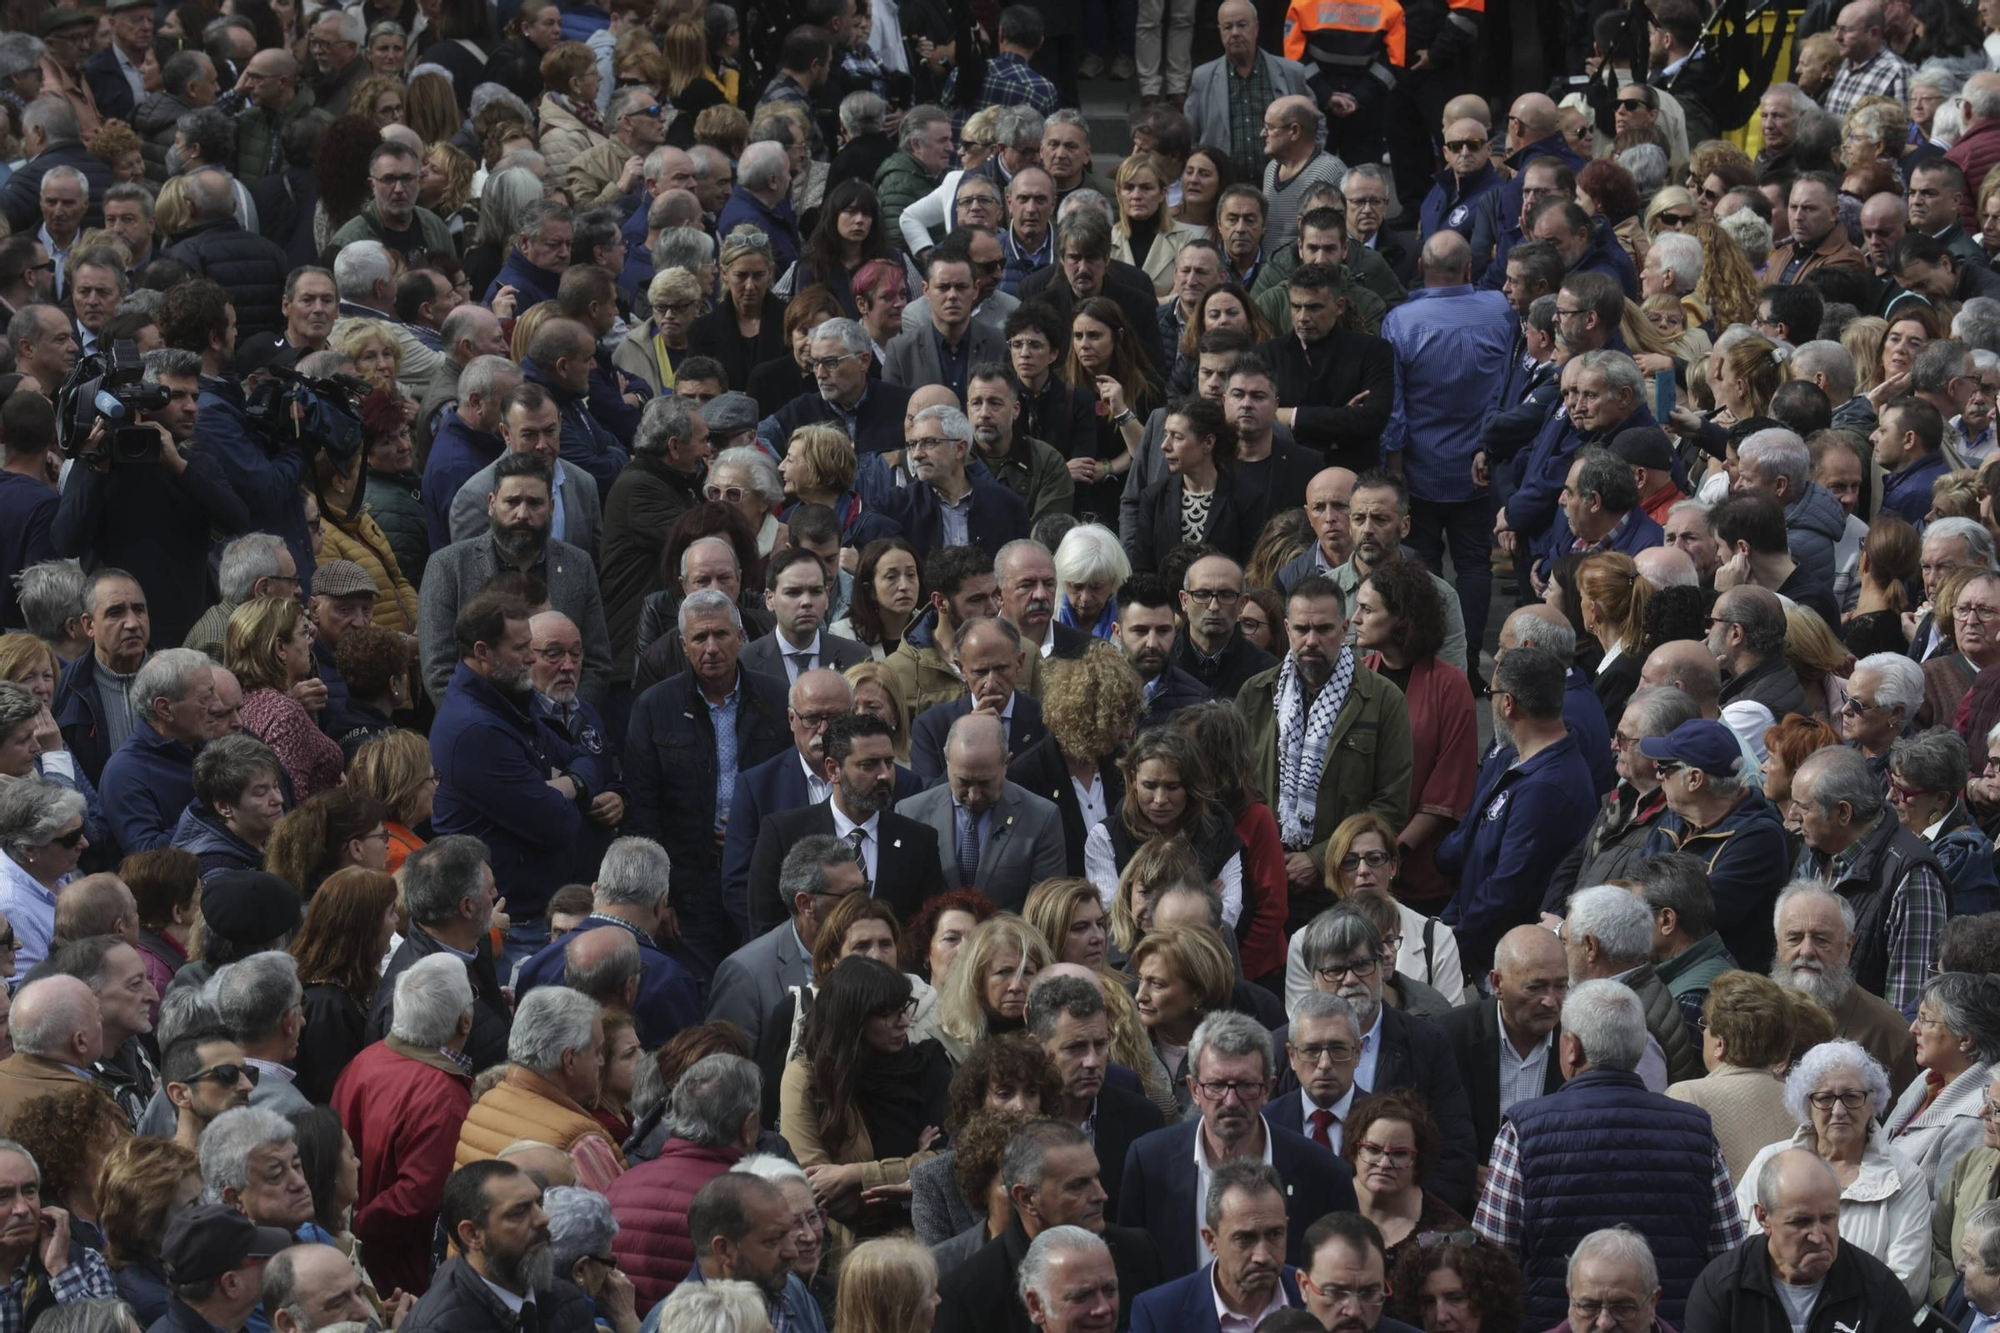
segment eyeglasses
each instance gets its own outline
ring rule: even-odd
[[[1668,760],[1655,760],[1656,775],[1663,780],[1682,770],[1688,766],[1678,761]]]
[[[1982,624],[1989,624],[2000,619],[2000,608],[1976,605],[1969,605],[1961,602],[1954,607],[1953,616],[1955,620],[1976,620]]]
[[[1879,705],[1863,701],[1854,696],[1850,695],[1842,704],[1840,712],[1843,716],[1858,717],[1870,711],[1874,711]]]
[[[806,1212],[793,1214],[791,1221],[793,1232],[809,1231],[816,1233],[823,1231],[827,1221],[827,1215],[824,1209],[816,1207]]]
[[[1444,146],[1448,152],[1459,153],[1465,153],[1474,152],[1486,147],[1485,142],[1477,139],[1447,141]]]
[[[806,367],[809,372],[816,373],[823,371],[830,371],[836,368],[843,362],[862,354],[858,353],[848,353],[839,355],[813,359],[809,359],[806,363]]]
[[[1615,104],[1617,109],[1626,111],[1651,110],[1652,108],[1644,98],[1622,98],[1617,100]]]
[[[1241,591],[1229,589],[1213,590],[1201,590],[1190,589],[1184,591],[1189,600],[1200,606],[1219,605],[1224,608],[1238,605],[1243,599],[1244,595]]]
[[[1343,1043],[1329,1043],[1292,1047],[1294,1054],[1302,1059],[1311,1067],[1315,1068],[1324,1060],[1337,1065],[1345,1064],[1356,1058],[1357,1051],[1354,1046]]]
[[[1856,1090],[1844,1092],[1816,1092],[1809,1095],[1808,1100],[1815,1109],[1823,1111],[1830,1110],[1836,1102],[1850,1112],[1859,1110],[1868,1100],[1868,1093]]]
[[[711,501],[720,501],[731,504],[741,503],[747,493],[746,488],[735,486],[724,488],[709,483],[704,489],[705,498]]]
[[[1386,1160],[1396,1166],[1412,1163],[1418,1155],[1415,1149],[1391,1148],[1364,1140],[1356,1145],[1357,1155],[1374,1160]]]
[[[1915,800],[1925,795],[1929,794],[1925,789],[1908,785],[1892,774],[1889,780],[1890,790],[1890,795],[1905,802]]]
[[[0,937],[0,951],[11,950],[18,947],[16,935],[10,930],[4,937]]]
[[[247,1079],[252,1088],[256,1087],[261,1077],[261,1071],[254,1066],[225,1063],[198,1072],[186,1080],[191,1084],[209,1080],[233,1088],[239,1081]]]
[[[1641,1308],[1637,1302],[1626,1300],[1607,1302],[1589,1299],[1571,1299],[1569,1306],[1571,1316],[1570,1327],[1588,1327],[1594,1324],[1602,1314],[1609,1313],[1614,1322],[1622,1324],[1638,1318]]]
[[[1592,312],[1587,310],[1574,308],[1565,309],[1558,305],[1554,310],[1554,316],[1558,319],[1583,316]]]
[[[48,845],[60,846],[66,849],[75,849],[84,838],[84,830],[80,825],[79,828],[67,834],[51,838]]]
[[[1367,979],[1375,974],[1379,961],[1371,956],[1366,958],[1350,959],[1343,963],[1334,963],[1315,968],[1314,973],[1319,979],[1330,982],[1338,982],[1342,977],[1350,974],[1357,979]]]
[[[615,1255],[607,1255],[585,1254],[582,1258],[607,1270],[616,1271],[620,1268]]]
[[[907,450],[911,452],[928,452],[938,449],[952,447],[956,442],[942,437],[921,437],[906,441]]]
[[[695,309],[699,304],[699,300],[685,300],[687,301],[653,303],[651,308],[656,318],[665,318],[670,316],[683,315]]]
[[[1206,1097],[1217,1102],[1225,1101],[1233,1092],[1240,1101],[1248,1101],[1262,1096],[1267,1085],[1260,1081],[1210,1080],[1194,1080],[1194,1086]]]
[[[836,718],[847,715],[847,710],[838,710],[820,713],[802,713],[794,709],[790,711],[793,718],[812,729],[817,729],[827,725]]]
[[[914,997],[900,1005],[891,1007],[875,1013],[871,1017],[893,1021],[899,1017],[905,1017],[913,1020],[918,1010],[918,1002]]]
[[[1312,1281],[1308,1274],[1301,1272],[1299,1278],[1313,1293],[1321,1297],[1331,1307],[1336,1308],[1351,1303],[1366,1309],[1376,1309],[1385,1304],[1389,1291],[1384,1284],[1372,1284],[1362,1287],[1339,1285],[1322,1286]]]
[[[419,178],[414,174],[403,173],[394,175],[382,176],[376,176],[371,178],[376,184],[393,188],[408,188],[414,186]]]
[[[1338,864],[1341,870],[1351,872],[1365,864],[1371,868],[1380,868],[1390,863],[1392,858],[1389,853],[1381,851],[1369,851],[1361,853],[1351,853],[1343,857]]]

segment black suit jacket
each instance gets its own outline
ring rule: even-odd
[[[1198,1271],[1209,1259],[1197,1251],[1196,1224],[1203,1202],[1196,1199],[1198,1176],[1193,1153],[1200,1122],[1198,1118],[1162,1129],[1135,1142],[1128,1153],[1115,1213],[1119,1224],[1149,1230],[1158,1244],[1163,1275],[1168,1281]],[[1357,1210],[1349,1165],[1310,1140],[1266,1123],[1264,1132],[1271,1136],[1272,1164],[1286,1184],[1286,1210],[1289,1220],[1286,1262],[1298,1267],[1306,1228],[1328,1212]]]
[[[1045,735],[1025,752],[1017,754],[1008,767],[1008,780],[1053,802],[1062,818],[1069,875],[1084,875],[1084,849],[1088,832],[1079,802],[1065,762],[1053,735]],[[1099,774],[1107,810],[1116,810],[1122,801],[1124,792],[1122,775],[1114,758],[1107,756],[1099,760]]]
[[[86,59],[83,66],[84,79],[91,92],[100,113],[105,120],[115,119],[131,123],[137,103],[118,62],[115,46],[107,46]]]
[[[1155,572],[1170,551],[1182,543],[1183,478],[1173,474],[1146,487],[1140,498],[1138,528],[1129,556],[1135,571]],[[1218,476],[1201,541],[1240,563],[1246,563],[1260,531],[1262,518],[1237,491],[1231,472],[1221,471]]]
[[[1475,1005],[1456,1007],[1435,1022],[1443,1034],[1460,1075],[1461,1085],[1468,1098],[1474,1131],[1477,1161],[1487,1163],[1502,1120],[1499,1103],[1499,1042],[1503,1039],[1496,1000],[1488,998]],[[1553,1043],[1547,1061],[1541,1096],[1555,1092],[1564,1081]]]
[[[902,919],[908,921],[928,898],[946,891],[934,829],[885,808],[878,821],[877,871],[872,895],[891,904]],[[789,918],[778,887],[778,876],[786,851],[800,838],[811,835],[833,835],[835,828],[829,801],[802,808],[774,813],[764,820],[751,861],[748,884],[749,933],[752,939]]]
[[[1146,702],[1138,725],[1142,729],[1168,722],[1178,710],[1211,700],[1213,694],[1203,683],[1179,668],[1170,655],[1164,677],[1151,699]]]
[[[1259,345],[1256,350],[1272,366],[1281,405],[1299,408],[1293,434],[1298,444],[1325,451],[1325,465],[1351,466],[1364,470],[1375,465],[1380,436],[1388,421],[1394,394],[1394,354],[1387,341],[1366,333],[1336,326],[1325,339],[1307,349],[1296,334],[1287,334]],[[1347,405],[1365,389],[1369,395],[1359,407]]]
[[[993,1239],[940,1282],[936,1327],[959,1333],[1037,1333],[1017,1292],[1017,1274],[1030,1242],[1018,1218],[998,1237]],[[1145,1228],[1106,1224],[1102,1237],[1112,1253],[1119,1286],[1121,1308],[1117,1328],[1129,1328],[1131,1304],[1139,1294],[1158,1285],[1162,1279],[1155,1240]]]
[[[990,557],[996,556],[1002,545],[1029,534],[1030,522],[1027,503],[1007,487],[989,478],[971,477],[971,499],[966,517],[967,543]],[[899,523],[920,559],[946,544],[941,509],[934,490],[927,484],[915,483],[897,490],[880,511]]]
[[[925,787],[936,785],[946,776],[942,751],[951,727],[958,719],[971,714],[973,701],[969,695],[954,701],[934,705],[918,715],[911,727],[911,768]],[[1016,691],[1011,718],[1007,719],[1007,742],[1010,757],[1023,755],[1047,734],[1039,699]]]
[[[1435,1024],[1386,1005],[1382,1009],[1379,1053],[1370,1093],[1405,1087],[1415,1090],[1430,1109],[1442,1137],[1442,1151],[1423,1184],[1456,1210],[1469,1216],[1476,1204],[1475,1131],[1467,1096],[1447,1039]],[[1286,1062],[1281,1069],[1276,1096],[1298,1090],[1299,1083]],[[1274,1047],[1281,1048],[1288,1037],[1288,1025],[1273,1032]]]
[[[1158,1108],[1139,1090],[1136,1076],[1132,1076],[1128,1087],[1124,1081],[1114,1082],[1108,1074],[1097,1099],[1093,1123],[1094,1145],[1100,1168],[1100,1181],[1107,1195],[1107,1211],[1114,1207],[1121,1189],[1125,1160],[1131,1145],[1139,1139],[1164,1127],[1164,1120]]]

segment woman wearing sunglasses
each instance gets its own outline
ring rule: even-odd
[[[84,797],[79,793],[38,778],[24,777],[0,788],[0,910],[12,925],[19,944],[15,959],[18,976],[42,961],[51,950],[57,892],[74,876],[80,858],[90,845],[84,831]]]

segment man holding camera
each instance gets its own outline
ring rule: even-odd
[[[251,530],[250,512],[213,451],[194,447],[203,358],[191,351],[163,347],[142,357],[143,376],[134,393],[111,392],[143,405],[126,425],[99,415],[76,452],[53,523],[52,535],[57,555],[84,559],[87,568],[105,566],[146,571],[145,587],[157,643],[181,643],[207,606],[207,557],[215,531],[232,536]]]

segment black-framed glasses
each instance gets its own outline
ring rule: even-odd
[[[1816,1092],[1809,1095],[1808,1100],[1815,1109],[1822,1111],[1830,1110],[1836,1102],[1850,1112],[1859,1111],[1868,1101],[1868,1094],[1860,1089],[1843,1092]]]
[[[1322,980],[1335,983],[1350,973],[1354,978],[1364,980],[1374,975],[1379,965],[1379,959],[1372,957],[1350,959],[1344,962],[1332,963],[1314,969],[1315,975]]]
[[[224,1063],[199,1071],[188,1079],[189,1084],[208,1081],[232,1087],[242,1080],[247,1080],[252,1088],[256,1087],[261,1077],[261,1071],[254,1066],[244,1064]]]
[[[920,1003],[913,997],[900,1005],[885,1009],[870,1016],[894,1021],[899,1016],[914,1020]]]
[[[1233,1093],[1241,1100],[1247,1101],[1263,1093],[1267,1085],[1262,1081],[1212,1080],[1194,1080],[1195,1087],[1211,1100],[1221,1102]]]
[[[1842,704],[1840,711],[1843,716],[1857,717],[1876,709],[1879,705],[1862,701],[1851,695]]]
[[[1659,779],[1664,780],[1688,766],[1679,761],[1669,760],[1655,760],[1656,775]]]
[[[1592,1299],[1572,1298],[1569,1304],[1571,1316],[1570,1327],[1589,1327],[1594,1325],[1601,1315],[1608,1313],[1616,1323],[1623,1325],[1637,1318],[1642,1310],[1638,1302],[1629,1300],[1603,1301]]]
[[[1615,104],[1617,109],[1626,111],[1647,110],[1653,109],[1643,98],[1620,98]]]
[[[1448,152],[1458,153],[1463,152],[1473,152],[1485,147],[1485,142],[1477,139],[1447,140],[1444,146]]]
[[[1315,1069],[1322,1061],[1330,1061],[1336,1065],[1346,1064],[1354,1060],[1358,1054],[1357,1048],[1349,1044],[1336,1042],[1292,1047],[1293,1053]]]
[[[1656,215],[1657,220],[1664,226],[1679,228],[1692,225],[1695,220],[1695,214],[1670,213],[1663,212]]]
[[[1359,868],[1364,864],[1372,868],[1380,868],[1390,863],[1392,857],[1387,851],[1372,851],[1346,854],[1338,863],[1340,870],[1351,872]]]
[[[1244,593],[1234,589],[1205,590],[1187,589],[1184,594],[1194,603],[1201,606],[1216,604],[1226,608],[1240,604],[1244,597]]]

